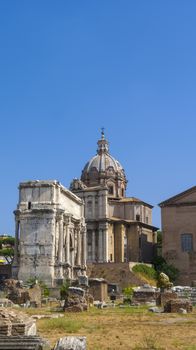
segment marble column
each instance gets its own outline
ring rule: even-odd
[[[58,224],[59,237],[58,252],[58,262],[61,263],[63,262],[63,258],[62,260],[63,254],[63,218],[61,217]]]
[[[95,262],[95,230],[92,230],[92,262]]]
[[[105,229],[103,231],[103,258],[104,262],[108,262],[109,258],[108,260],[108,231],[109,230]]]
[[[54,203],[55,203],[55,186],[52,186],[51,197],[51,202]]]
[[[78,226],[77,231],[77,243],[78,241],[77,248],[77,265],[80,266],[81,264],[81,238],[80,229]]]
[[[59,235],[58,222],[59,221],[55,220],[55,231],[54,229],[55,235],[55,257],[58,262],[59,247]]]
[[[104,210],[103,206],[104,198],[103,194],[101,195],[100,196],[100,218],[103,218],[104,216]]]
[[[98,246],[99,258],[98,257],[99,262],[103,262],[103,230],[101,229],[99,229],[99,242]]]
[[[85,225],[82,229],[82,265],[85,266],[86,264],[87,247],[86,240],[86,227]]]
[[[65,260],[66,258],[66,263],[70,264],[70,230],[69,225],[67,225],[66,240],[66,255]]]

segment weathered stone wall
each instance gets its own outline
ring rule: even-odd
[[[189,204],[178,204],[171,206],[166,206],[161,209],[162,217],[163,244],[162,250],[164,258],[166,259],[168,263],[172,264],[178,268],[180,272],[180,276],[177,282],[178,284],[187,285],[191,285],[192,281],[196,279],[196,204],[191,205],[190,202],[196,197],[191,194],[190,198],[186,198],[186,200]],[[193,251],[189,252],[185,251],[182,251],[181,240],[181,235],[187,233],[192,234],[193,242]]]

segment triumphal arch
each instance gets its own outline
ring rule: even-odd
[[[41,279],[49,286],[53,287],[62,283],[62,281],[68,278],[72,279],[84,274],[86,269],[86,229],[84,217],[84,206],[83,201],[56,181],[41,181],[37,180],[20,183],[19,188],[19,200],[15,214],[16,229],[15,234],[16,240],[14,262],[12,268],[13,277],[26,281],[30,278],[35,277]]]

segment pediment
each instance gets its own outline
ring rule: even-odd
[[[196,203],[196,186],[193,187],[172,197],[160,203],[159,206],[161,207],[169,205],[175,205]]]

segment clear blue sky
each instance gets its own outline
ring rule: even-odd
[[[100,128],[105,125],[106,135],[109,140],[111,154],[119,160],[124,167],[129,181],[127,194],[138,197],[156,206],[161,201],[196,184],[196,164],[195,160],[196,124],[196,1],[166,0],[120,0],[55,0],[0,0],[0,200],[0,233],[14,233],[14,220],[13,211],[16,207],[18,196],[18,185],[20,181],[32,179],[56,179],[68,187],[73,177],[79,177],[84,164],[96,151],[96,142],[100,135]],[[154,224],[160,226],[160,212],[157,206],[154,210]]]

